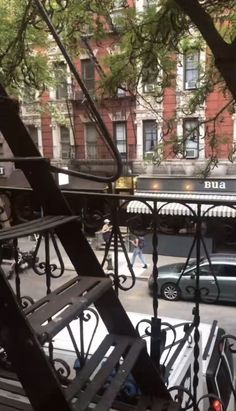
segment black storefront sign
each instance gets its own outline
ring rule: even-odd
[[[228,178],[209,178],[205,179],[191,178],[180,178],[174,177],[170,178],[138,177],[136,185],[136,192],[165,192],[192,193],[194,192],[207,194],[208,193],[217,193],[223,195],[227,193],[236,193],[236,179]]]

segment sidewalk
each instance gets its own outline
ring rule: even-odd
[[[147,269],[142,269],[143,265],[137,256],[133,269],[136,277],[143,278],[148,278],[151,272],[150,268],[152,267],[152,255],[144,253],[144,257],[148,267]],[[119,275],[131,276],[131,275],[123,252],[118,252],[118,259]],[[185,261],[185,258],[181,257],[163,256],[159,256],[157,265],[158,267],[163,265],[172,263]],[[58,242],[59,250],[60,250],[66,270],[75,270],[69,258],[65,252],[59,241]],[[19,245],[20,249],[24,251],[32,249],[35,243],[27,238],[22,238],[24,239],[19,239]],[[58,265],[58,259],[56,255],[55,250],[51,244],[50,250],[51,264],[54,264]],[[45,261],[44,248],[44,243],[42,242],[39,252],[39,261]],[[100,263],[102,262],[104,254],[104,250],[94,250],[95,253]],[[113,268],[114,266],[114,254],[111,250],[110,255],[112,256]],[[107,261],[104,266],[105,272],[110,272],[107,269]],[[128,253],[130,261],[132,257],[132,252]]]
[[[150,268],[153,266],[152,255],[143,253],[146,262],[149,268],[143,270],[143,265],[137,256],[133,268],[136,277],[147,278],[150,276],[151,272]],[[131,275],[126,261],[125,256],[122,252],[118,252],[118,257],[119,275],[123,274],[127,276]],[[163,265],[172,263],[185,261],[186,259],[182,257],[162,256],[158,256],[158,267]],[[100,262],[102,261],[104,253],[103,251],[94,251],[97,257]],[[132,256],[132,252],[128,253],[131,262]],[[112,260],[114,266],[114,256],[111,251]],[[105,263],[104,267],[106,272],[107,263]]]

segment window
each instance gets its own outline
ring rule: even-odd
[[[126,92],[123,88],[119,88],[118,86],[117,91],[117,97],[125,97],[126,96]]]
[[[61,158],[64,159],[69,159],[70,157],[71,146],[70,143],[70,132],[68,128],[64,126],[60,126],[60,132],[61,150]]]
[[[112,20],[113,25],[117,28],[119,28],[120,22],[121,17],[122,19],[123,13],[123,8],[126,7],[126,1],[122,0],[115,0],[113,10],[112,10],[110,15]]]
[[[126,158],[127,152],[126,130],[126,123],[124,122],[116,122],[118,123],[114,123],[115,138],[116,140],[117,148],[123,158]]]
[[[126,6],[126,1],[124,0],[115,0],[114,3],[114,9],[116,9],[121,8]]]
[[[143,121],[143,140],[144,154],[149,153],[147,152],[152,152],[156,149],[158,141],[157,140],[157,124],[155,120],[146,120],[148,121]]]
[[[158,0],[143,0],[143,7],[146,8],[151,7],[156,5],[157,1]]]
[[[157,79],[157,74],[154,70],[149,68],[147,69],[144,68],[143,71],[142,75],[143,91],[145,93],[151,93],[155,91]]]
[[[185,90],[192,89],[196,89],[199,79],[199,51],[193,51],[185,54],[184,59],[184,88]]]
[[[221,266],[220,265],[219,276],[224,277],[234,277],[235,279],[236,273],[236,265],[229,265],[226,264]]]
[[[29,125],[28,124],[27,129],[33,141],[36,146],[37,148],[38,146],[38,130],[36,126],[34,125]]]
[[[22,98],[23,102],[27,104],[32,103],[37,99],[36,94],[36,90],[34,89],[30,89],[30,88],[25,86],[22,92]]]
[[[56,62],[58,63],[54,63],[54,70],[55,78],[57,82],[56,89],[56,99],[64,99],[68,98],[67,78],[67,73],[66,64],[63,62]]]
[[[90,92],[95,90],[95,69],[93,61],[89,59],[85,60],[82,60],[81,62],[82,74],[82,78],[84,83],[86,87]]]
[[[97,148],[98,134],[96,128],[94,124],[86,124],[86,140],[87,154],[87,158],[90,159],[96,159],[97,157]]]
[[[185,158],[193,159],[198,158],[199,152],[199,124],[198,119],[190,118],[192,119],[184,119],[183,122],[183,136],[184,154]]]

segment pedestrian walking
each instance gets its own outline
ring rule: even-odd
[[[104,224],[101,231],[102,233],[103,239],[105,243],[105,256],[107,255],[109,248],[110,239],[111,237],[112,227],[109,219],[105,219],[104,222]]]
[[[107,270],[113,270],[112,257],[109,253],[109,248],[112,232],[112,225],[110,224],[110,220],[106,218],[104,221],[104,224],[101,231],[102,233],[103,239],[105,243],[105,250],[103,260],[101,264],[103,268],[103,266],[106,260],[107,262]]]
[[[133,266],[137,255],[143,264],[143,268],[147,268],[147,265],[144,258],[143,253],[144,244],[145,244],[144,236],[137,236],[134,240],[130,240],[130,241],[134,246],[133,254],[132,257],[131,266]]]

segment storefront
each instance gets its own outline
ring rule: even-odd
[[[153,199],[157,200],[159,243],[160,253],[165,253],[166,243],[171,246],[172,254],[182,256],[186,253],[186,246],[194,235],[194,223],[197,210],[197,203],[201,202],[201,215],[203,223],[204,238],[209,252],[236,252],[236,240],[234,236],[236,229],[235,216],[236,218],[236,180],[230,178],[218,179],[176,178],[166,178],[138,177],[136,186],[135,196],[144,196],[146,203],[142,202],[137,199],[130,202],[127,207],[127,213],[130,215],[137,215],[142,216],[147,220],[152,217],[152,211],[148,206],[153,207]]]

